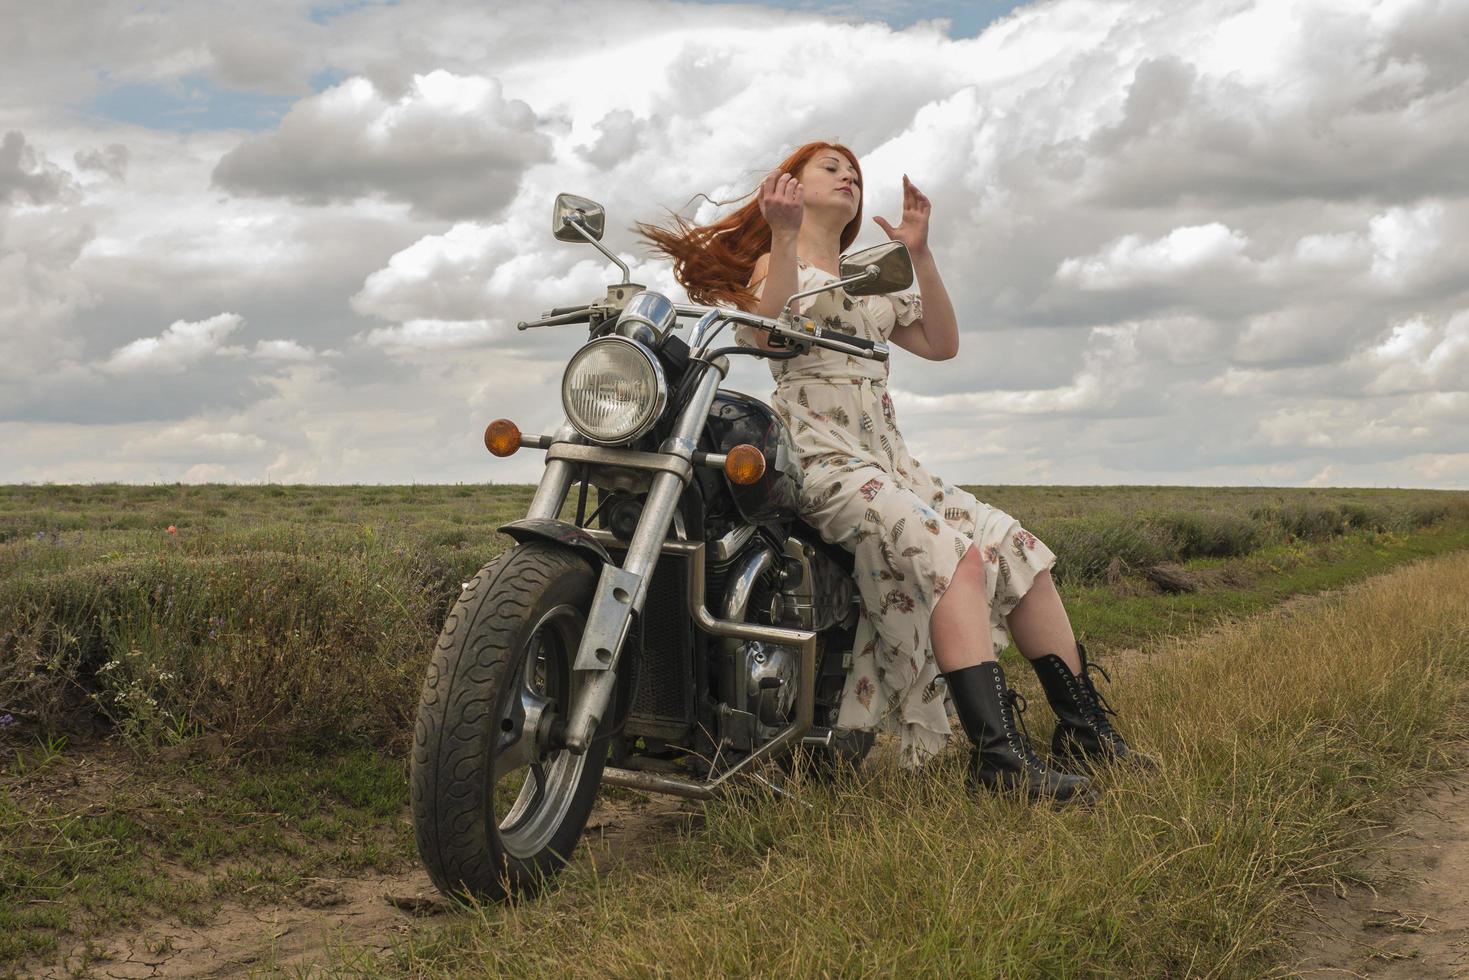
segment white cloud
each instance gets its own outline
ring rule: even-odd
[[[1370,237],[1374,252],[1371,268],[1372,275],[1389,287],[1399,287],[1409,284],[1421,275],[1425,267],[1443,245],[1444,209],[1439,202],[1431,201],[1412,208],[1394,208],[1373,218],[1370,223]]]
[[[137,339],[115,350],[102,367],[106,372],[117,374],[144,372],[173,373],[181,372],[212,355],[244,353],[242,348],[225,346],[224,341],[243,324],[243,317],[233,313],[222,313],[200,321],[175,321],[158,336]]]
[[[1244,253],[1248,243],[1247,236],[1216,221],[1205,225],[1177,228],[1160,238],[1146,241],[1139,235],[1125,235],[1092,256],[1064,259],[1056,271],[1057,280],[1089,290],[1111,290],[1168,283],[1187,273],[1203,270],[1243,267],[1247,261]]]
[[[293,340],[284,339],[258,341],[252,352],[253,357],[267,361],[298,362],[311,360],[317,356],[317,352]]]
[[[412,319],[393,327],[377,328],[368,332],[363,339],[368,345],[379,348],[390,354],[428,352],[486,346],[496,334],[491,324],[483,320],[446,320]]]
[[[221,423],[210,420],[191,420],[141,435],[127,441],[122,448],[126,451],[155,456],[163,455],[193,459],[203,456],[215,460],[254,453],[266,448],[267,443],[256,434],[221,428]]]
[[[1444,321],[1417,316],[1395,325],[1381,341],[1367,350],[1357,361],[1371,376],[1367,391],[1378,394],[1390,394],[1435,391],[1469,392],[1469,310],[1463,310]]]
[[[8,131],[0,139],[0,205],[16,202],[40,206],[56,202],[72,191],[72,182],[70,175],[49,161],[44,154],[37,152],[21,131]]]
[[[275,132],[251,138],[222,158],[213,176],[218,185],[240,193],[286,196],[313,205],[369,197],[406,202],[423,213],[441,217],[495,214],[510,200],[526,167],[549,158],[549,143],[534,112],[524,101],[503,98],[500,82],[492,78],[459,76],[442,69],[414,76],[407,92],[390,98],[365,77],[352,78],[296,104]]]
[[[555,424],[554,382],[579,330],[514,331],[515,321],[600,296],[612,270],[590,249],[549,239],[550,200],[560,190],[592,195],[608,206],[607,245],[631,263],[635,280],[678,294],[665,261],[646,257],[628,226],[685,206],[696,193],[737,199],[788,149],[810,137],[839,137],[859,151],[867,174],[866,214],[896,218],[900,174],[907,172],[935,202],[932,242],[964,331],[960,357],[940,365],[897,354],[892,373],[905,433],[954,479],[1209,482],[1467,482],[1458,446],[1469,444],[1463,317],[1469,292],[1469,9],[1460,4],[1242,0],[1224,6],[1143,0],[1050,0],[1024,7],[976,38],[953,41],[932,25],[901,31],[806,11],[642,0],[477,7],[433,0],[365,5],[316,24],[296,2],[230,10],[188,0],[167,11],[98,9],[66,1],[20,17],[26,47],[0,39],[0,133],[24,133],[0,168],[0,372],[9,479],[530,479],[537,466],[527,453],[493,467],[473,450],[485,419],[515,411],[528,429]],[[297,98],[289,115],[263,132],[164,132],[104,119],[97,86],[125,84]],[[230,455],[199,442],[175,451],[133,437],[186,422],[261,440]],[[568,22],[605,42],[594,59],[567,59],[560,48]],[[242,322],[217,337],[189,322],[208,310],[232,310]],[[763,365],[739,364],[732,386],[768,391]],[[327,69],[341,81],[312,94],[305,80]],[[881,237],[869,220],[859,245]]]

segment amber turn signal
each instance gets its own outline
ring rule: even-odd
[[[749,444],[739,444],[727,452],[724,467],[727,477],[736,485],[747,486],[758,482],[764,474],[766,466],[764,454],[756,447]]]
[[[484,441],[488,450],[497,457],[508,457],[517,451],[521,444],[521,433],[517,425],[508,419],[498,419],[491,422],[485,430]]]

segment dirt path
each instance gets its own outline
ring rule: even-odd
[[[1321,921],[1312,925],[1302,938],[1298,974],[1312,978],[1367,977],[1388,980],[1439,980],[1469,977],[1469,750],[1466,746],[1458,755],[1465,768],[1431,785],[1427,792],[1383,838],[1381,855],[1374,870],[1385,872],[1390,884],[1375,891],[1364,887],[1352,890],[1344,897],[1329,896],[1316,902]]]
[[[309,880],[289,903],[256,907],[226,902],[206,926],[189,926],[177,921],[154,921],[147,926],[73,945],[60,960],[46,967],[33,967],[30,975],[128,978],[236,976],[290,970],[316,962],[330,941],[345,941],[358,949],[384,950],[408,930],[412,916],[437,911],[432,885],[420,868],[396,876]]]
[[[415,921],[449,912],[450,907],[436,891],[422,867],[414,864],[393,875],[309,879],[291,898],[275,903],[225,902],[204,926],[189,925],[175,919],[159,919],[137,928],[67,944],[61,956],[23,967],[21,976],[117,978],[121,980],[158,977],[203,978],[261,975],[314,975],[330,964],[330,951],[335,949],[350,967],[353,955],[382,953],[413,929]],[[656,843],[701,817],[697,806],[670,798],[601,800],[590,818],[579,859],[591,859],[600,871],[639,866],[646,861]]]

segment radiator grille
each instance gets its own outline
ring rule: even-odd
[[[687,609],[687,559],[682,556],[663,555],[656,566],[641,616],[629,636],[629,653],[639,653],[636,688],[626,729],[628,733],[676,740],[682,738],[691,728],[694,717],[692,663],[692,625]]]

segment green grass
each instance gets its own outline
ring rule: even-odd
[[[1145,670],[1136,662],[1112,692],[1129,734],[1165,762],[1158,776],[1107,774],[1102,802],[1089,809],[1055,810],[962,791],[959,750],[947,754],[939,771],[910,776],[889,767],[869,767],[859,781],[831,788],[804,784],[793,798],[751,798],[706,806],[704,824],[657,851],[654,867],[605,873],[579,862],[557,889],[532,902],[475,910],[442,927],[420,930],[369,971],[418,976],[1194,976],[1257,977],[1289,965],[1300,896],[1310,889],[1350,884],[1374,823],[1387,815],[1409,787],[1447,765],[1444,744],[1462,736],[1469,674],[1469,556],[1456,555],[1405,568],[1288,617],[1259,617],[1168,650]]]
[[[1411,561],[1469,549],[1469,526],[1456,523],[1427,528],[1408,534],[1376,533],[1354,534],[1315,544],[1281,545],[1263,549],[1244,558],[1225,560],[1200,559],[1184,566],[1196,572],[1224,572],[1224,582],[1187,594],[1130,594],[1127,589],[1101,585],[1066,588],[1065,601],[1075,629],[1084,640],[1094,641],[1099,649],[1143,647],[1163,639],[1213,627],[1226,620],[1258,612],[1291,597],[1337,588]]]
[[[54,753],[43,766],[14,764],[0,791],[0,966],[55,952],[59,935],[84,936],[169,913],[199,924],[206,921],[218,902],[243,896],[263,902],[293,893],[309,877],[393,870],[413,856],[411,830],[401,818],[407,804],[406,763],[367,748],[314,751],[303,745],[267,757],[194,759],[142,758],[115,748],[93,753]]]
[[[509,543],[494,527],[523,513],[531,491],[525,487],[375,487],[0,487],[0,708],[39,730],[63,729],[78,712],[98,711],[135,742],[170,743],[203,732],[223,733],[237,744],[273,745],[296,738],[351,737],[389,748],[409,730],[423,657],[460,585]],[[1429,491],[975,487],[983,497],[1019,516],[1061,556],[1055,575],[1071,591],[1156,564],[1258,556],[1305,546],[1399,540],[1413,547],[1431,529],[1469,526],[1469,494]],[[1178,602],[1163,604],[1167,614],[1203,615]],[[1163,613],[1133,603],[1145,620]]]
[[[412,859],[403,760],[424,665],[443,614],[464,579],[509,544],[493,528],[524,513],[529,487],[93,487],[0,487],[0,712],[20,722],[0,730],[0,967],[45,954],[64,936],[94,933],[165,913],[202,920],[227,895],[265,901],[288,894],[308,875],[400,867]],[[823,815],[806,830],[778,805],[709,811],[705,835],[657,848],[654,871],[608,884],[579,865],[545,902],[460,920],[446,934],[420,933],[384,968],[452,972],[474,965],[490,935],[511,937],[488,956],[488,973],[569,966],[546,958],[547,917],[569,916],[628,945],[597,949],[628,973],[675,972],[722,902],[740,928],[761,932],[742,953],[720,947],[707,973],[788,961],[821,973],[902,970],[901,954],[937,971],[957,947],[984,950],[973,962],[1008,973],[1146,963],[1145,974],[1208,972],[1142,955],[1129,937],[1142,925],[1164,924],[1159,942],[1193,942],[1199,956],[1218,956],[1265,902],[1300,885],[1292,855],[1361,821],[1357,810],[1322,811],[1337,822],[1254,843],[1243,864],[1197,865],[1184,833],[1219,835],[1217,790],[1231,785],[1236,816],[1253,827],[1282,804],[1272,795],[1240,795],[1239,772],[1216,769],[1163,802],[1125,785],[1117,798],[1161,823],[1146,832],[1118,811],[1068,818],[979,804],[947,789],[954,771],[911,783],[879,767],[862,787],[811,799]],[[1418,559],[1469,549],[1469,494],[1421,491],[987,487],[975,492],[1018,517],[1061,555],[1058,573],[1073,621],[1095,651],[1141,647],[1161,658],[1173,639],[1242,619],[1295,595],[1339,587]],[[974,835],[1014,835],[1016,820],[1035,819],[1054,836],[1019,840],[1012,858],[1050,868],[1077,856],[1077,883],[1102,872],[1082,833],[1143,835],[1106,859],[1151,869],[1135,883],[1157,889],[1160,874],[1261,874],[1252,884],[1220,878],[1218,895],[1164,909],[1147,894],[1117,893],[1102,906],[1065,881],[1006,907],[1033,929],[989,938],[944,912],[935,895],[987,909],[995,895],[938,867],[948,836],[879,813],[911,798],[933,808],[925,820],[962,820]],[[852,944],[848,926],[799,903],[771,906],[804,918],[812,953],[763,918],[782,879],[748,869],[782,867],[810,900],[870,875],[869,896],[931,918],[932,930],[911,935],[856,915],[871,938]],[[1384,795],[1381,755],[1335,757],[1327,745],[1300,743],[1300,760],[1338,796],[1361,790],[1365,808]],[[878,847],[871,866],[836,867],[839,846],[849,858],[884,835],[921,843],[938,891],[901,873],[902,851]],[[1156,742],[1162,737],[1154,706],[1182,696],[1145,678],[1120,696]],[[1158,595],[1137,574],[1157,562],[1180,563],[1208,586],[1192,594]],[[645,948],[628,937],[655,926],[636,905],[667,913],[672,930]],[[1083,959],[1041,952],[1053,919]],[[1286,784],[1320,805],[1319,786],[1292,769]],[[1268,943],[1241,951],[1238,963],[1257,963]],[[1429,764],[1410,752],[1406,780]],[[1288,712],[1275,716],[1276,727],[1303,723]]]

